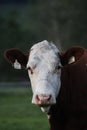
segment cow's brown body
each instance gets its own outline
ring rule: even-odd
[[[74,63],[69,65],[65,65],[62,69],[61,80],[61,87],[60,92],[57,98],[57,102],[56,105],[52,106],[49,114],[51,115],[50,122],[51,126],[51,130],[87,130],[87,49],[86,51],[85,49],[83,54],[78,61]]]

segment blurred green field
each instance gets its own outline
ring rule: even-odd
[[[40,108],[37,108],[39,107],[32,104],[31,103],[32,93],[30,88],[19,87],[13,88],[15,87],[3,87],[1,88],[0,86],[0,130],[49,130],[49,125],[48,120],[45,114],[41,112]]]

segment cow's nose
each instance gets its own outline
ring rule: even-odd
[[[51,104],[51,98],[52,96],[51,95],[39,94],[40,95],[36,95],[37,104],[40,105],[47,105]]]

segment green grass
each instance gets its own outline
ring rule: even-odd
[[[15,88],[15,92],[13,87],[13,91],[12,92],[12,88],[5,88],[1,88],[0,95],[0,130],[49,130],[49,125],[48,120],[45,114],[41,112],[40,108],[37,107],[39,106],[36,106],[32,104],[31,105],[32,94],[31,89],[27,88],[20,88],[22,87],[18,88]],[[20,91],[23,89],[24,89],[24,91]],[[8,91],[5,90],[8,89]],[[3,89],[3,91],[1,90]],[[11,89],[11,91],[9,90]],[[16,90],[18,89],[18,91]]]

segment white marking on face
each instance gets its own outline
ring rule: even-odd
[[[56,98],[59,92],[61,83],[60,79],[61,75],[61,69],[58,70],[58,66],[61,66],[60,60],[58,54],[59,51],[54,44],[50,43],[47,41],[43,41],[39,43],[34,45],[31,49],[28,62],[27,64],[27,68],[29,68],[29,71],[28,71],[31,82],[32,89],[33,93],[32,103],[39,105],[43,105],[43,104],[39,104],[39,102],[36,97],[38,96],[36,95],[43,95],[41,96],[46,95],[42,98],[46,101],[43,101],[44,103],[44,105],[51,104],[49,105],[57,103],[56,102]],[[46,100],[47,96],[48,98],[50,94],[51,96],[50,100]],[[46,107],[43,107],[45,111],[47,110]]]

